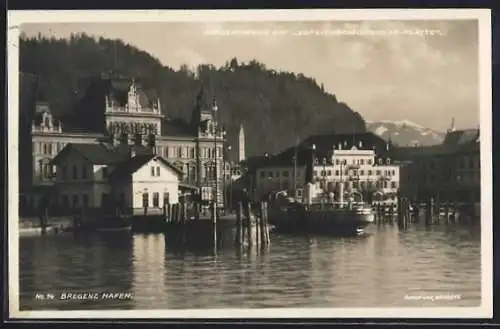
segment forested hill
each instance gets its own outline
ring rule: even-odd
[[[365,124],[362,117],[332,95],[324,91],[323,86],[312,79],[299,74],[275,71],[258,62],[238,63],[237,59],[229,59],[225,66],[218,68],[211,65],[200,65],[195,73],[184,67],[176,71],[166,66],[149,54],[118,40],[98,39],[82,34],[67,39],[49,39],[39,36],[35,38],[22,37],[20,44],[20,71],[37,75],[39,79],[38,96],[40,100],[48,101],[55,112],[63,112],[71,109],[81,90],[80,80],[113,70],[137,79],[147,88],[154,88],[160,96],[162,111],[171,117],[179,117],[189,119],[202,83],[217,97],[219,108],[219,118],[229,131],[229,139],[232,144],[236,143],[236,135],[241,122],[245,123],[247,156],[260,155],[264,152],[277,152],[312,134],[365,132]]]

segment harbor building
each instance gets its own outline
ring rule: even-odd
[[[255,174],[253,193],[255,199],[264,198],[269,192],[281,190],[285,190],[298,198],[302,198],[302,188],[306,182],[307,151],[313,146],[313,166],[312,183],[329,193],[337,190],[338,184],[343,184],[344,190],[350,192],[357,191],[361,193],[364,199],[372,202],[390,205],[395,205],[397,201],[396,197],[400,183],[399,165],[391,160],[391,144],[370,133],[352,135],[330,135],[312,136],[298,145],[273,156],[265,155],[254,168]]]
[[[80,209],[106,209],[112,211],[119,209],[123,212],[142,212],[146,209],[151,212],[160,212],[165,204],[178,203],[179,193],[179,186],[183,173],[181,169],[176,167],[159,155],[152,154],[127,154],[110,144],[76,144],[70,143],[56,156],[52,162],[56,169],[56,173],[54,182],[57,187],[57,197],[51,199],[54,208],[68,211]]]
[[[20,145],[20,176],[23,180],[20,185],[20,212],[33,213],[43,208],[55,191],[54,181],[56,170],[51,161],[70,143],[79,144],[97,144],[108,143],[118,148],[135,148],[138,153],[159,155],[174,166],[181,169],[183,174],[179,186],[198,191],[209,191],[206,198],[215,199],[215,190],[219,207],[224,206],[224,172],[230,169],[224,162],[225,129],[219,124],[217,99],[201,87],[196,99],[190,120],[173,119],[163,114],[159,97],[154,90],[144,89],[140,82],[112,73],[83,80],[81,90],[73,108],[62,114],[53,112],[49,104],[40,100],[37,94],[36,78],[28,74],[21,74],[23,81],[20,92]]]
[[[437,201],[467,203],[480,203],[480,184],[481,180],[480,173],[481,166],[480,161],[480,129],[455,130],[453,126],[446,133],[443,143],[430,147],[413,148],[406,150],[408,161],[405,171],[406,181],[409,183],[402,186],[402,193],[415,200],[426,201],[432,198]]]

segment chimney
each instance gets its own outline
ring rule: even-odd
[[[313,181],[313,172],[316,147],[314,143],[307,151],[307,153],[306,160],[307,158],[306,166],[305,179],[305,183],[312,183]]]

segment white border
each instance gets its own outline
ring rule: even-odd
[[[491,41],[491,11],[487,9],[374,9],[370,10],[358,9],[320,9],[302,10],[233,10],[165,11],[161,10],[113,11],[12,11],[8,13],[8,115],[9,189],[9,230],[8,234],[9,252],[9,316],[14,319],[47,318],[72,319],[90,318],[94,319],[115,318],[157,318],[161,319],[176,318],[306,318],[492,318],[492,277],[493,272],[492,255],[493,248],[492,237],[492,140]],[[229,21],[309,21],[342,20],[441,20],[479,19],[479,47],[481,154],[481,236],[482,298],[480,307],[418,308],[358,308],[262,309],[166,310],[114,311],[19,311],[18,244],[18,144],[18,48],[19,28],[21,23],[104,22],[187,22],[202,21],[206,22]]]

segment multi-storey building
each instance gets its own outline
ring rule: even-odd
[[[479,129],[457,130],[449,129],[442,144],[431,147],[421,148],[415,148],[407,151],[410,162],[405,169],[408,184],[402,187],[402,192],[412,198],[421,201],[428,201],[431,197],[437,200],[455,202],[480,203],[480,152]]]
[[[329,150],[324,147],[329,144],[324,141],[321,145],[321,149],[315,144],[309,144],[314,146],[312,183],[319,185],[324,190],[330,192],[338,191],[338,184],[344,184],[344,190],[352,192],[358,191],[371,201],[377,200],[388,203],[395,203],[399,185],[399,166],[393,163],[389,153],[391,145],[370,134],[356,135],[358,136],[331,135]],[[300,197],[302,188],[306,181],[307,144],[301,143],[292,154],[288,150],[276,156],[265,156],[255,170],[255,179],[254,198],[261,198],[271,191],[286,190]],[[313,137],[305,141],[314,141]],[[375,152],[378,146],[379,152]]]
[[[213,191],[217,189],[217,199],[219,206],[223,206],[223,174],[226,168],[223,161],[225,133],[217,118],[218,109],[215,97],[206,93],[202,88],[197,97],[191,120],[187,122],[181,119],[172,119],[165,116],[161,110],[159,98],[155,91],[146,90],[136,81],[111,74],[85,80],[84,90],[75,107],[68,115],[62,116],[54,115],[47,103],[26,102],[22,112],[23,118],[20,129],[20,140],[32,140],[29,144],[25,142],[26,147],[20,150],[20,177],[30,177],[25,184],[21,184],[20,207],[24,210],[36,210],[53,191],[55,170],[51,161],[68,143],[81,144],[96,144],[108,142],[130,153],[132,145],[136,148],[136,152],[154,152],[183,170],[182,186],[200,190],[204,188],[209,189],[211,198],[215,198]],[[27,128],[26,120],[31,122],[31,129]],[[24,94],[29,94],[29,90],[24,89]]]

